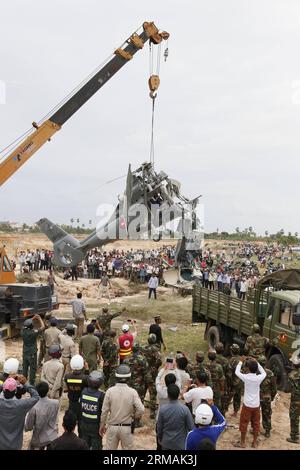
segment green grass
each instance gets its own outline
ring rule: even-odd
[[[114,312],[126,307],[128,313],[122,315],[116,319],[121,322],[133,319],[137,320],[138,334],[138,341],[142,344],[146,344],[150,322],[153,323],[153,317],[158,314],[161,315],[163,335],[167,348],[166,354],[173,352],[175,354],[177,350],[183,351],[193,358],[197,350],[207,350],[207,343],[203,338],[205,325],[192,325],[191,321],[192,317],[192,296],[182,297],[176,294],[172,296],[170,295],[159,295],[156,301],[147,299],[147,292],[145,296],[129,299],[121,303],[115,302],[111,302],[110,309]],[[177,327],[176,331],[171,331],[170,328]]]

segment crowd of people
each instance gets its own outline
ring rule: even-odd
[[[21,372],[19,361],[15,358],[7,358],[0,380],[1,387],[0,404],[0,449],[22,449],[25,432],[32,432],[28,449],[35,450],[116,450],[120,447],[124,450],[134,449],[134,429],[145,425],[148,420],[153,420],[156,430],[157,450],[216,450],[219,436],[226,430],[231,417],[235,417],[240,413],[240,439],[233,442],[233,446],[245,448],[249,422],[252,429],[252,447],[257,448],[259,444],[260,425],[261,415],[265,438],[269,438],[271,433],[272,402],[277,392],[275,376],[266,367],[265,351],[269,341],[261,335],[259,325],[253,325],[253,334],[247,338],[242,357],[239,345],[233,343],[230,349],[230,358],[224,357],[224,346],[220,342],[206,353],[198,351],[193,359],[179,350],[176,355],[166,354],[167,346],[164,342],[160,316],[156,316],[149,329],[147,344],[141,344],[134,319],[123,324],[120,334],[112,325],[112,319],[126,314],[126,310],[112,313],[106,307],[94,320],[87,320],[84,302],[80,297],[71,302],[74,321],[69,323],[61,330],[55,317],[51,317],[48,325],[37,315],[25,321],[22,332],[23,346],[23,362]],[[297,405],[300,394],[300,359],[296,359],[289,377],[292,391],[290,411],[291,435],[287,440],[292,443],[299,443],[299,415]],[[67,405],[63,420],[63,434],[58,434],[58,416],[63,397],[67,397]],[[149,406],[149,415],[145,415],[145,405]],[[38,340],[40,336],[40,350],[38,355]],[[231,404],[232,411],[227,418]]]
[[[276,244],[262,245],[246,242],[229,245],[226,250],[205,249],[191,261],[192,279],[207,288],[225,293],[244,300],[251,294],[261,277],[279,269],[284,269],[286,261],[290,260],[290,249]],[[163,274],[164,270],[172,268],[175,261],[175,247],[171,245],[166,245],[155,249],[147,249],[126,250],[115,249],[108,251],[102,251],[96,248],[87,254],[84,260],[78,265],[68,269],[63,269],[63,278],[67,280],[78,280],[78,278],[93,279],[99,279],[100,298],[104,295],[110,299],[110,280],[119,277],[137,283],[148,284],[149,289],[164,284]],[[39,249],[20,252],[18,260],[21,272],[28,272],[41,269],[49,271],[48,281],[53,293],[55,281],[52,262],[53,254],[50,250]],[[154,282],[151,278],[153,274],[158,279]],[[148,291],[150,295],[157,293]]]
[[[209,249],[201,254],[201,258],[199,262],[201,275],[198,280],[204,287],[231,295],[244,300],[252,293],[260,279],[266,275],[281,269],[285,269],[285,262],[291,259],[290,249],[283,246],[271,245],[260,245],[249,243],[238,243],[228,247],[226,251],[224,250],[215,254]]]
[[[134,429],[145,425],[147,420],[154,420],[157,450],[216,450],[219,436],[225,431],[231,418],[240,417],[240,439],[231,443],[237,447],[247,447],[247,429],[251,422],[253,448],[258,447],[261,417],[265,438],[271,435],[272,402],[277,394],[276,379],[271,371],[266,368],[266,350],[269,341],[261,336],[259,325],[253,325],[253,334],[247,339],[242,356],[239,344],[231,344],[229,358],[224,356],[224,346],[220,342],[206,353],[199,350],[193,358],[178,350],[176,355],[168,354],[161,327],[161,318],[157,315],[149,329],[147,344],[141,344],[135,321],[128,319],[119,332],[111,322],[126,311],[111,313],[107,307],[94,319],[89,320],[82,294],[78,292],[76,298],[66,303],[72,308],[73,320],[62,329],[58,328],[58,321],[53,315],[47,323],[38,315],[25,320],[22,331],[23,349],[22,364],[15,358],[7,358],[0,379],[0,449],[19,449],[23,448],[24,432],[32,432],[28,448],[32,450],[99,450],[134,449]],[[288,254],[282,247],[242,243],[233,245],[225,252],[206,250],[193,259],[194,278],[205,287],[245,299],[263,275],[283,267]],[[101,252],[96,249],[91,251],[80,265],[64,273],[64,277],[98,279],[100,294],[109,296],[110,280],[114,277],[123,277],[133,282],[148,284],[149,298],[153,295],[162,279],[163,270],[173,266],[175,257],[175,247],[165,246],[156,249],[144,250],[114,250]],[[52,271],[52,253],[48,250],[28,250],[19,255],[20,271],[49,270],[48,281],[54,291],[55,278]],[[289,378],[292,392],[290,409],[291,435],[287,440],[292,443],[299,443],[300,360],[296,359]],[[62,423],[64,432],[59,436],[58,416],[62,406],[66,409]],[[149,406],[149,415],[145,413],[145,406]]]
[[[30,250],[29,249],[26,251],[21,250],[18,256],[18,260],[20,272],[21,274],[40,270],[50,270],[53,266],[53,252],[49,250],[42,249]],[[13,266],[16,267],[16,263],[17,262],[13,261]]]

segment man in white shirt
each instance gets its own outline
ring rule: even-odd
[[[25,265],[26,261],[26,256],[23,251],[20,253],[19,260],[20,267],[20,271],[21,275],[23,273],[23,269]]]
[[[192,403],[192,410],[194,417],[197,409],[200,404],[201,404],[202,400],[213,400],[213,391],[211,387],[207,385],[208,377],[206,373],[201,371],[196,371],[196,384],[190,385],[186,387],[183,391],[183,396],[185,403]],[[187,389],[190,388],[190,390]]]
[[[247,362],[245,362],[246,373],[242,373],[241,370],[242,365],[246,358],[243,356],[238,364],[234,373],[244,382],[244,398],[240,418],[240,423],[239,427],[241,434],[241,440],[233,444],[236,447],[240,447],[245,448],[246,446],[245,442],[248,425],[250,421],[253,429],[253,438],[252,447],[256,448],[258,445],[257,439],[260,432],[260,385],[266,376],[266,373],[262,366],[253,358],[247,358]]]
[[[248,289],[248,284],[245,278],[244,277],[241,281],[240,290],[240,296],[241,300],[245,300],[247,291]]]
[[[155,300],[157,298],[156,291],[156,290],[158,286],[158,279],[154,272],[152,274],[148,282],[149,293],[148,298],[150,299],[153,291],[154,296]]]

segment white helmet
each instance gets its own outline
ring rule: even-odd
[[[14,358],[9,358],[4,362],[3,371],[4,373],[9,374],[17,374],[19,367],[19,363],[18,359]]]
[[[122,330],[124,333],[129,331],[129,325],[125,324],[122,326]]]
[[[195,417],[195,424],[208,425],[211,423],[213,417],[213,413],[212,409],[209,405],[205,404],[200,404],[196,410]]]
[[[72,370],[82,370],[84,366],[84,360],[82,356],[78,354],[72,357],[70,362],[70,366]]]

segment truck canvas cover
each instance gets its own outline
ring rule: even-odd
[[[264,277],[259,281],[257,285],[257,289],[263,289],[267,287],[272,287],[276,289],[287,290],[300,290],[300,269],[288,269],[284,270],[280,270],[270,274]]]

